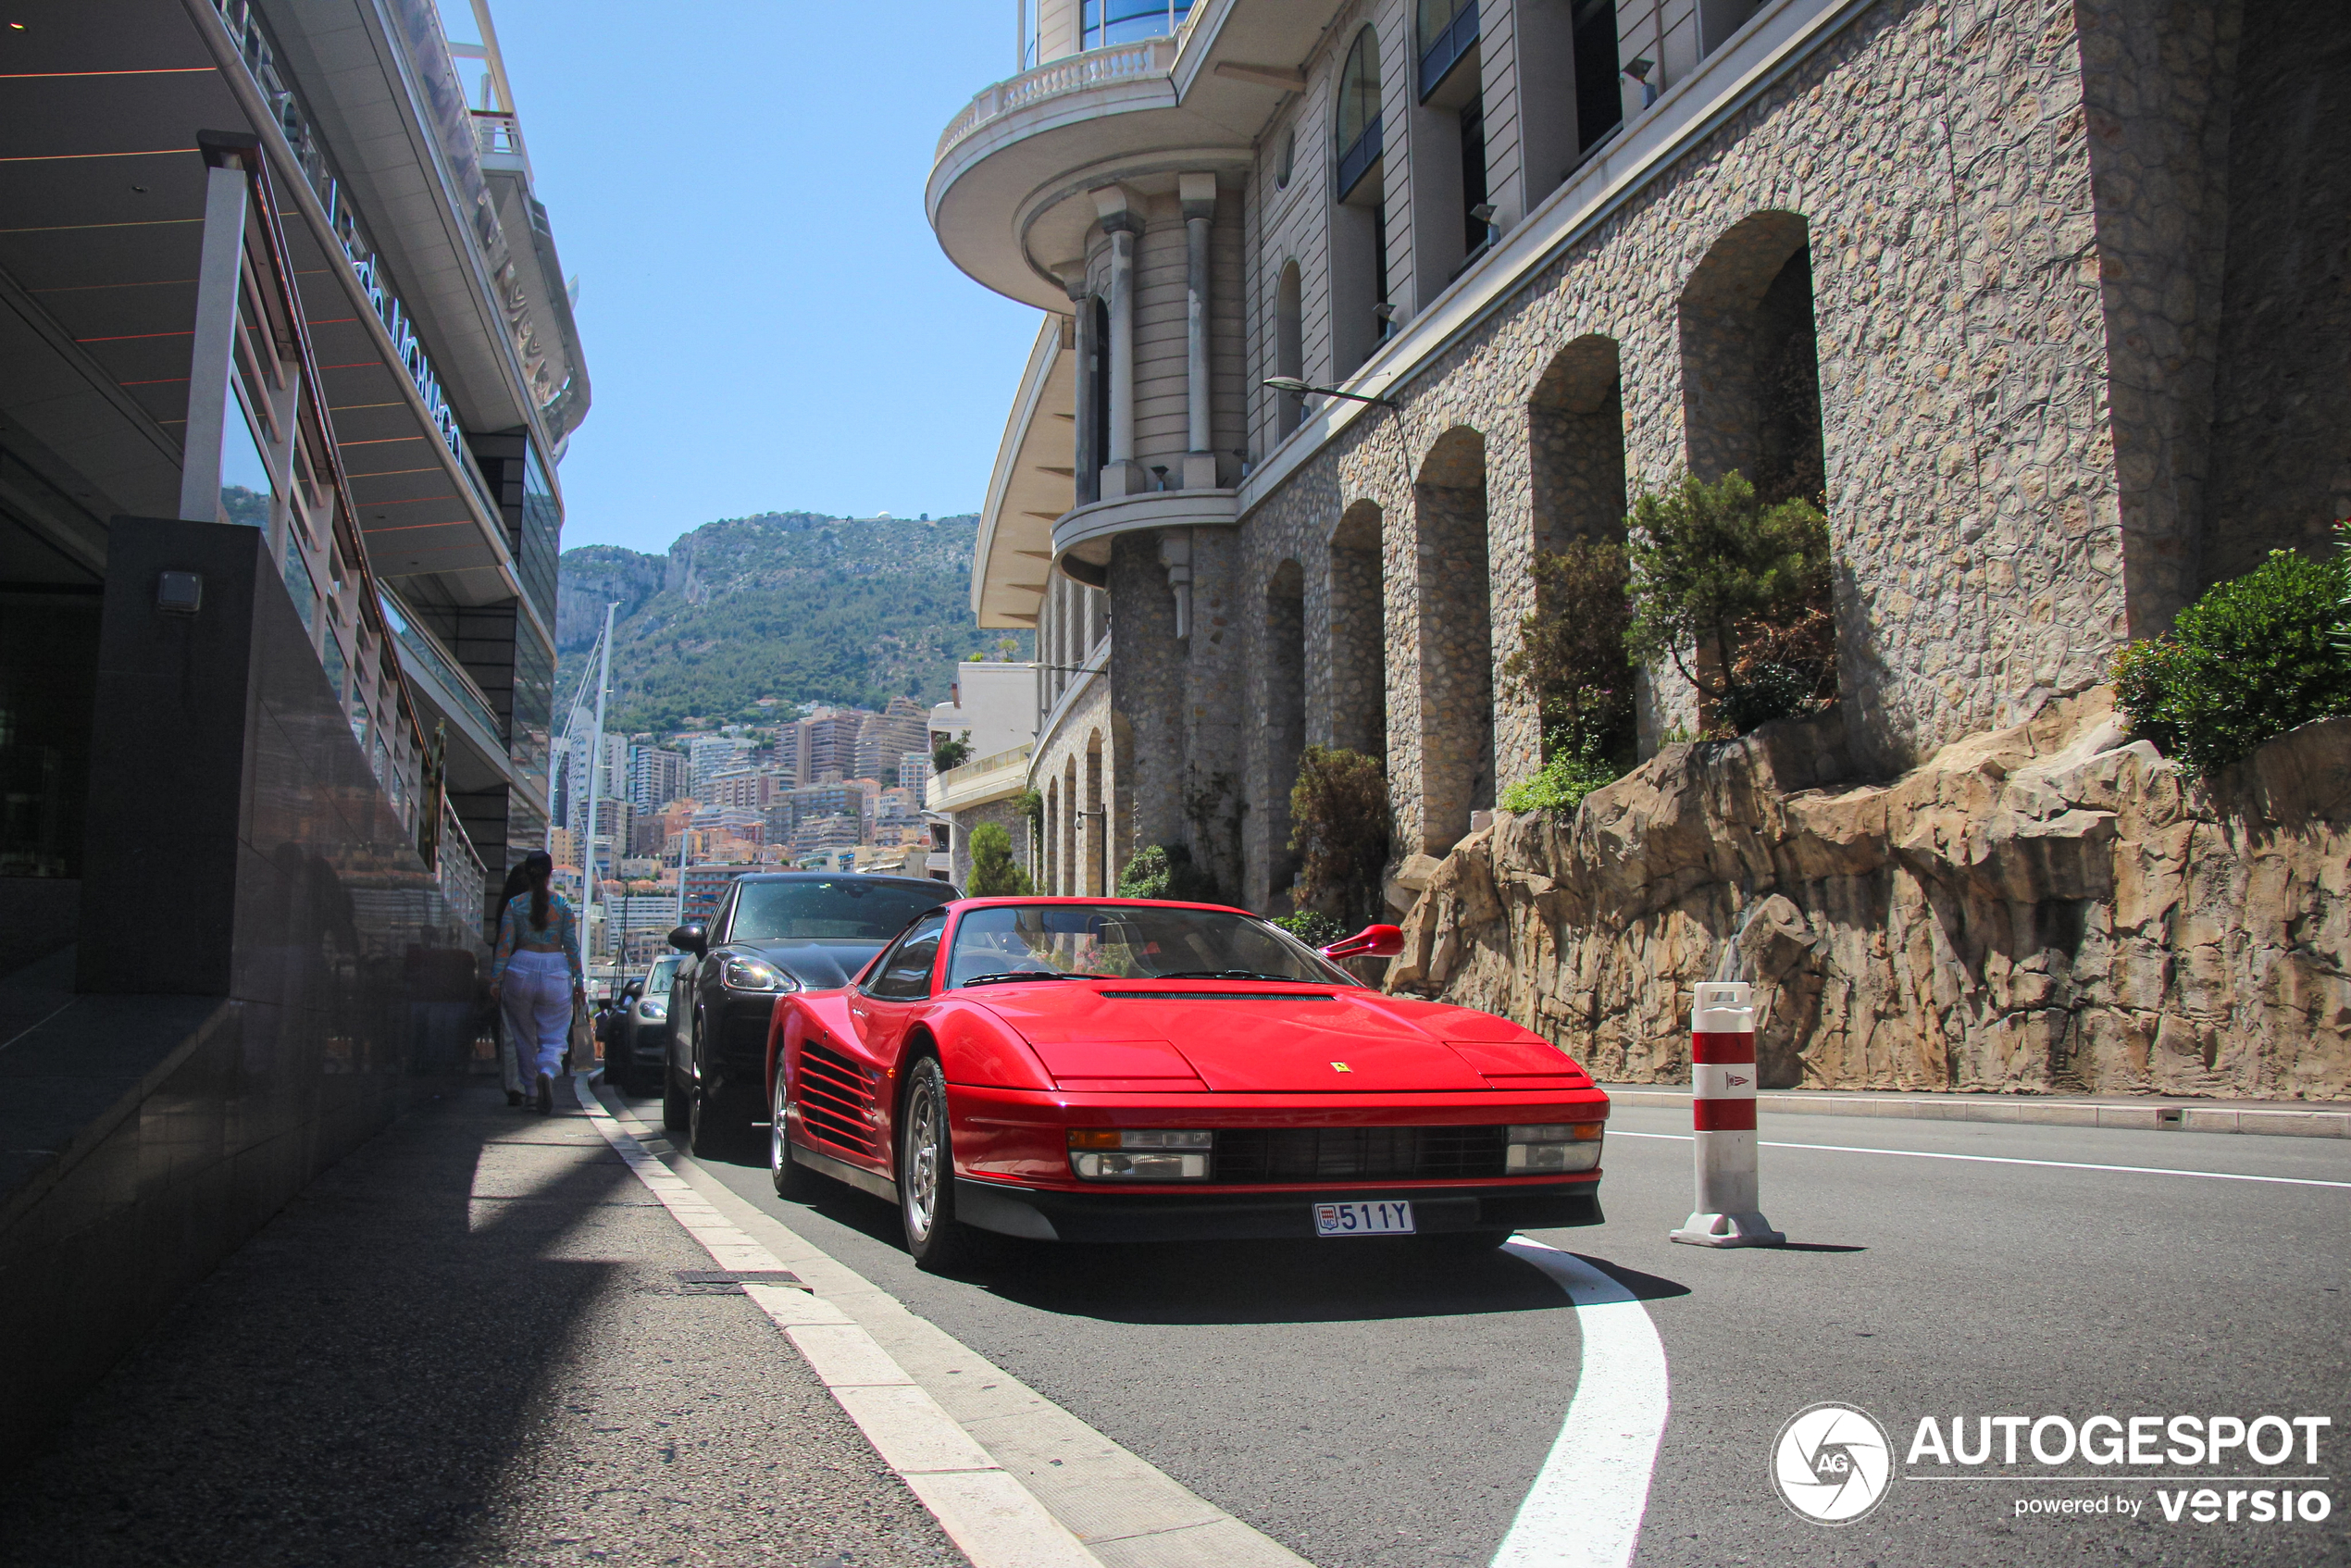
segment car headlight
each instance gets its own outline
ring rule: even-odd
[[[1068,1133],[1069,1159],[1074,1173],[1082,1179],[1132,1181],[1204,1180],[1209,1176],[1213,1134],[1208,1130],[1086,1129]]]
[[[725,962],[722,971],[722,983],[729,989],[758,991],[782,991],[798,989],[797,982],[772,964],[755,957],[730,955]]]
[[[639,1015],[641,1020],[657,1022],[666,1020],[667,1011],[665,1002],[648,999],[639,1003]]]
[[[1508,1126],[1506,1175],[1576,1172],[1593,1169],[1598,1164],[1604,1124],[1599,1122],[1515,1126]]]

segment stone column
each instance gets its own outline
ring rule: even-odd
[[[1187,330],[1188,451],[1183,467],[1184,489],[1213,488],[1216,483],[1216,462],[1213,448],[1211,379],[1211,238],[1216,202],[1216,180],[1213,173],[1186,173],[1179,175],[1179,191],[1187,229],[1188,252]]]
[[[183,448],[184,454],[179,516],[187,521],[214,522],[221,520],[220,479],[222,443],[233,411],[230,385],[240,296],[249,183],[248,160],[259,156],[257,137],[203,131],[199,139],[206,170],[205,201]]]
[[[1142,226],[1124,190],[1113,185],[1092,193],[1111,249],[1110,334],[1107,372],[1110,379],[1108,449],[1101,472],[1101,495],[1109,498],[1141,492],[1143,486],[1140,468],[1133,462],[1135,429],[1134,387],[1134,292],[1135,243]]]

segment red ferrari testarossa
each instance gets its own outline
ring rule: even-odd
[[[920,915],[845,988],[789,993],[777,1002],[768,1050],[771,1175],[780,1194],[816,1171],[898,1203],[911,1253],[926,1267],[946,1266],[978,1228],[1021,1238],[1095,1242],[1255,1238],[1438,1237],[1489,1247],[1515,1229],[1598,1224],[1600,1139],[1610,1103],[1582,1069],[1543,1039],[1491,1014],[1377,992],[1327,960],[1399,952],[1397,928],[1378,926],[1317,954],[1266,920],[1232,908],[1165,902],[1026,898],[960,900]]]

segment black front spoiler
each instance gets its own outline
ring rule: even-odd
[[[1221,1194],[1199,1188],[1179,1193],[1131,1191],[1084,1193],[1034,1189],[958,1177],[953,1184],[956,1219],[981,1229],[1029,1239],[1093,1242],[1314,1238],[1313,1204],[1325,1201],[1410,1201],[1418,1234],[1559,1228],[1602,1224],[1597,1181],[1535,1191],[1516,1185],[1465,1188],[1368,1188],[1361,1190]]]

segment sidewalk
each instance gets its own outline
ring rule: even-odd
[[[1947,1120],[2318,1137],[2351,1138],[2351,1104],[2302,1101],[2262,1101],[2122,1097],[2068,1097],[2012,1094],[1792,1089],[1760,1091],[1756,1098],[1759,1112],[1784,1114]],[[1599,1086],[1618,1106],[1688,1109],[1692,1091],[1685,1087],[1639,1084]]]
[[[710,1271],[712,1259],[648,1192],[578,1110],[566,1083],[554,1117],[509,1110],[493,1084],[411,1114],[318,1179],[177,1309],[160,1330],[106,1378],[39,1454],[0,1486],[0,1564],[784,1564],[793,1568],[949,1568],[965,1561],[750,1299],[681,1282],[678,1271]]]

